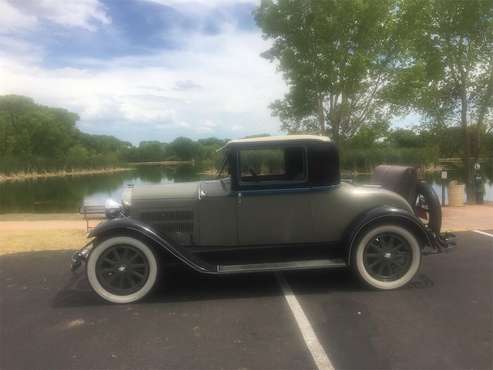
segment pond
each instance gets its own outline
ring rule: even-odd
[[[210,179],[211,175],[204,174],[207,168],[188,164],[175,166],[140,166],[130,171],[101,175],[65,177],[57,177],[37,180],[0,183],[0,213],[34,213],[77,212],[82,204],[103,204],[107,198],[120,199],[122,191],[129,185],[153,184]],[[493,183],[490,178],[486,183],[485,199],[493,202]],[[441,198],[441,188],[439,184],[439,173],[427,178],[433,185],[437,193]],[[352,179],[357,183],[367,183],[369,178],[363,176]]]
[[[41,179],[0,183],[0,213],[66,213],[78,212],[82,204],[103,204],[107,198],[120,199],[123,191],[128,185],[153,184],[187,181],[194,181],[210,178],[210,175],[202,175],[205,169],[200,166],[193,166],[188,164],[175,166],[139,166],[129,171],[106,174],[45,178]]]

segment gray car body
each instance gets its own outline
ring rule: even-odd
[[[338,267],[350,265],[352,248],[365,228],[379,222],[402,224],[415,235],[423,249],[429,246],[435,251],[442,251],[443,240],[425,227],[415,215],[409,203],[400,195],[377,186],[358,186],[340,181],[338,151],[327,138],[312,136],[288,136],[230,141],[223,149],[230,176],[218,180],[131,187],[125,190],[122,199],[123,208],[118,216],[102,223],[90,232],[89,236],[95,239],[74,255],[72,268],[77,268],[95,244],[111,236],[131,234],[144,240],[199,272],[217,274],[299,269]],[[304,174],[291,182],[248,180],[241,175],[240,152],[245,149],[272,148],[285,148],[285,156],[291,147],[298,148],[296,166],[303,162]],[[317,178],[317,170],[325,176]]]
[[[374,208],[384,206],[395,208],[413,214],[413,210],[405,199],[397,194],[375,186],[357,186],[342,182],[338,185],[300,188],[235,191],[231,189],[231,179],[135,187],[128,189],[125,195],[129,204],[128,213],[131,218],[144,222],[160,235],[165,235],[183,246],[238,246],[336,242],[341,240],[356,217]]]

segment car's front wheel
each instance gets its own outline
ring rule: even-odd
[[[96,245],[89,255],[86,266],[86,270],[89,283],[95,292],[102,298],[113,303],[131,303],[139,300],[145,297],[152,289],[156,283],[158,272],[158,262],[154,252],[151,248],[140,240],[133,237],[125,236],[110,237]]]
[[[358,239],[352,249],[351,264],[358,277],[365,283],[371,287],[378,289],[387,290],[400,288],[409,282],[416,274],[420,267],[421,261],[421,248],[415,236],[407,229],[399,225],[387,224],[368,228]]]

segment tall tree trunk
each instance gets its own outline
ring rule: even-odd
[[[483,97],[479,111],[476,129],[476,147],[474,151],[474,156],[475,162],[478,162],[480,154],[481,137],[481,133],[483,128],[484,118],[488,110],[491,106],[493,94],[493,62],[490,67],[490,73],[487,86],[485,94]]]
[[[319,125],[320,135],[325,135],[325,117],[323,103],[323,99],[320,93],[319,93],[317,98],[318,112]]]
[[[466,189],[467,198],[468,202],[474,202],[474,185],[472,182],[473,178],[471,157],[470,134],[467,117],[468,107],[467,92],[466,90],[465,77],[464,75],[462,80],[461,97],[461,125],[464,131],[464,159],[463,157],[464,164],[464,178]]]

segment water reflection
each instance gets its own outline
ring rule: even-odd
[[[97,175],[70,177],[58,177],[34,180],[0,183],[0,213],[22,213],[63,212],[78,212],[79,208],[83,202],[87,204],[102,204],[108,198],[119,200],[122,192],[128,185],[153,184],[166,183],[178,181],[194,181],[211,177],[202,174],[205,170],[203,166],[181,165],[179,166],[141,166],[127,172],[121,172],[104,175]]]
[[[122,192],[128,185],[155,184],[183,181],[193,181],[211,178],[211,175],[203,174],[207,168],[205,165],[180,165],[178,166],[139,166],[131,171],[100,175],[43,179],[27,181],[0,183],[0,213],[10,213],[17,212],[21,213],[64,212],[78,212],[80,205],[84,202],[88,204],[102,204],[108,197],[119,201]],[[493,176],[488,172],[492,169],[487,167],[485,171],[487,180],[485,186],[485,200],[493,201]],[[432,183],[438,195],[441,196],[440,173],[427,175],[427,181]],[[462,175],[460,169],[449,171],[449,178],[461,178]],[[353,179],[357,183],[368,183],[368,177],[362,176]]]

